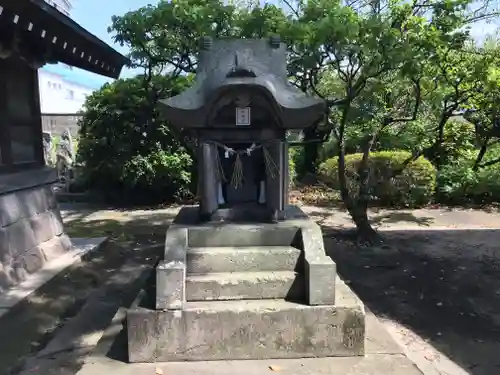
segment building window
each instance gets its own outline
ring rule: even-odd
[[[75,100],[74,99],[75,94],[73,90],[67,90],[67,99],[71,100]]]

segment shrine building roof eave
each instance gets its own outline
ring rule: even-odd
[[[111,78],[118,78],[124,65],[128,63],[128,59],[74,21],[42,0],[0,0],[0,30],[15,31],[22,42],[28,41],[45,47],[46,53],[45,57],[52,62],[60,62]]]
[[[206,120],[210,113],[211,109],[208,105],[197,108],[186,108],[170,106],[168,103],[169,98],[159,101],[159,109],[163,118],[177,128],[182,129],[186,129],[207,128]],[[306,107],[285,108],[279,107],[280,122],[285,129],[303,129],[313,125],[325,114],[325,104],[322,100]]]
[[[191,111],[207,111],[211,106],[224,92],[238,88],[247,89],[260,89],[267,93],[276,103],[282,111],[290,111],[300,110],[308,108],[317,108],[318,111],[324,112],[326,107],[326,101],[316,97],[307,95],[293,86],[289,83],[278,80],[270,80],[268,76],[264,79],[258,77],[254,78],[233,78],[227,79],[219,85],[216,89],[206,92],[202,84],[196,84],[180,94],[171,98],[160,100],[160,105],[165,107],[188,112]]]

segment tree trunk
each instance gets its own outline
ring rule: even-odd
[[[482,144],[480,150],[476,159],[473,166],[473,170],[476,171],[479,169],[481,163],[483,158],[486,153],[488,145],[489,139],[490,138],[486,138]]]
[[[451,116],[451,113],[447,112],[442,115],[442,116],[438,125],[438,136],[434,145],[434,153],[433,158],[438,172],[445,163],[445,156],[443,147],[444,139],[444,134],[445,126],[447,122]]]
[[[342,199],[350,215],[356,226],[358,233],[358,241],[361,243],[367,243],[371,244],[380,242],[380,237],[376,230],[373,229],[369,221],[367,213],[368,203],[364,195],[359,198],[361,199],[353,199],[348,188],[348,183],[345,172],[346,168],[345,159],[345,146],[343,140],[343,130],[339,139],[338,140],[338,179]],[[344,127],[345,123],[340,125]],[[343,121],[347,121],[344,118]]]
[[[381,242],[380,234],[372,227],[367,214],[367,207],[360,202],[352,202],[353,204],[348,209],[349,212],[356,226],[358,233],[359,242],[372,244]]]

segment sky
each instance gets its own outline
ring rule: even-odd
[[[123,54],[127,54],[127,49],[117,44],[113,44],[112,35],[107,32],[107,28],[111,25],[111,19],[113,15],[121,15],[152,3],[156,3],[156,0],[72,0],[73,6],[71,17],[84,28]],[[70,71],[59,64],[55,66],[46,66],[44,69],[61,74],[79,83],[82,83],[93,88],[97,88],[106,82],[110,82],[111,80],[96,74],[91,73],[75,68]],[[120,77],[125,77],[134,75],[136,73],[124,68]]]
[[[127,54],[127,49],[113,43],[112,36],[107,32],[107,28],[111,25],[111,17],[114,15],[121,15],[152,3],[157,3],[157,0],[72,0],[73,5],[72,18],[83,27],[93,34],[112,46],[118,51],[124,54]],[[101,76],[75,68],[71,71],[58,65],[56,66],[47,66],[47,70],[65,75],[72,78],[76,81],[84,83],[88,86],[96,88],[111,80]],[[472,30],[472,35],[478,40],[483,39],[485,35],[494,31],[498,25],[482,23],[475,26]],[[137,73],[124,68],[120,77],[128,77]]]

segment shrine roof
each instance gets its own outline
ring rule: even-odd
[[[111,78],[118,78],[124,65],[128,62],[128,59],[91,33],[86,30],[73,20],[42,0],[0,0],[0,33],[15,32],[21,43],[30,42],[42,47],[45,52],[44,56],[51,62],[59,62]]]
[[[174,126],[185,127],[203,127],[213,106],[222,96],[226,91],[247,90],[259,90],[269,97],[277,106],[276,114],[281,120],[283,127],[290,128],[304,128],[313,124],[324,116],[326,104],[325,100],[304,93],[289,82],[287,76],[287,53],[285,44],[280,42],[267,39],[210,39],[200,52],[197,72],[194,84],[189,88],[177,96],[160,100],[160,107],[167,119],[171,121]]]

